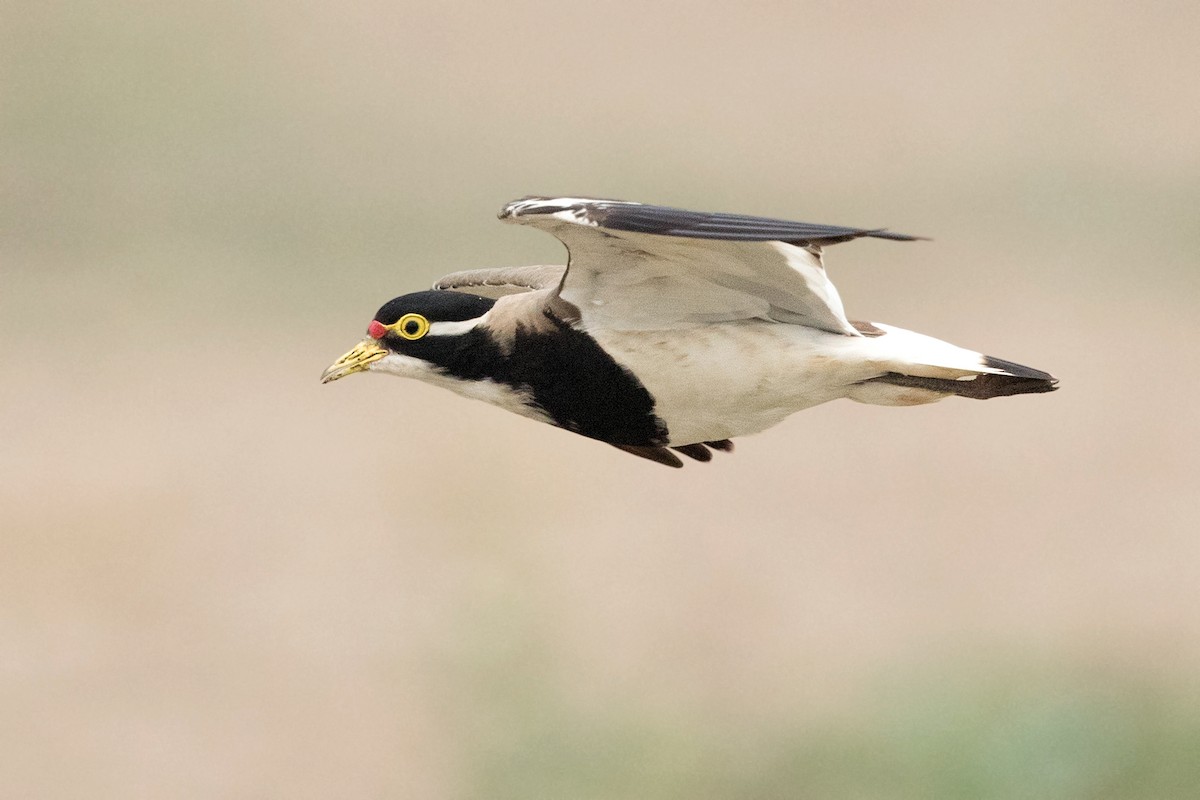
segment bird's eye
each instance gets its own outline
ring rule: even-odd
[[[411,313],[405,315],[395,324],[394,329],[401,337],[410,340],[415,340],[424,336],[428,333],[430,325],[428,319],[419,314]]]

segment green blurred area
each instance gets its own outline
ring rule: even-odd
[[[873,698],[877,703],[836,721],[768,725],[716,724],[705,715],[647,716],[638,708],[618,708],[599,715],[546,702],[540,689],[535,707],[512,707],[481,744],[474,784],[482,796],[514,798],[536,795],[583,797],[692,797],[969,798],[1190,797],[1200,780],[1195,754],[1200,743],[1200,728],[1193,713],[1179,712],[1170,699],[1118,682],[1104,681],[1084,685],[1026,667],[1002,680],[982,680],[966,670],[951,671],[934,687],[927,678],[897,683]],[[496,706],[497,692],[488,691],[488,706]]]
[[[1200,184],[1199,10],[1187,4],[775,4],[166,4],[72,2],[10,5],[0,35],[0,386],[0,609],[1,793],[11,797],[485,797],[1156,798],[1196,796],[1200,745],[1200,414],[1193,403]],[[378,305],[458,268],[562,261],[555,240],[495,222],[502,202],[529,193],[593,195],[913,232],[933,242],[846,244],[827,258],[851,316],[896,323],[1054,372],[1064,384],[1054,396],[890,410],[832,403],[738,444],[737,455],[675,473],[427,387],[367,378],[319,387],[320,370],[355,342]]]

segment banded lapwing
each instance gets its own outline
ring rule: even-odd
[[[368,326],[368,337],[324,371],[323,383],[363,370],[415,378],[606,443],[670,467],[683,466],[676,452],[700,461],[711,460],[711,449],[731,450],[731,439],[768,429],[793,413],[838,398],[894,407],[927,403],[954,395],[977,399],[1054,390],[1057,382],[1050,374],[886,324],[850,321],[823,266],[823,247],[862,237],[907,241],[917,238],[882,230],[819,225],[732,214],[703,213],[615,200],[530,197],[508,203],[498,215],[502,221],[533,226],[555,235],[568,248],[568,265],[471,270],[445,276],[431,290],[407,294],[383,304]]]

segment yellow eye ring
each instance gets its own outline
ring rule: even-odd
[[[420,339],[428,333],[430,326],[429,320],[420,314],[410,313],[404,315],[391,327],[401,337],[408,340]]]

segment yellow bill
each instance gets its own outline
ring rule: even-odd
[[[365,339],[354,348],[342,356],[325,370],[321,377],[321,383],[328,383],[354,373],[368,370],[371,363],[384,357],[389,352],[374,339]]]

